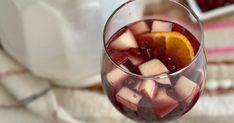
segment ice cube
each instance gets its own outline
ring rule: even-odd
[[[116,68],[114,69],[110,72],[107,74],[107,79],[109,82],[111,86],[116,87],[117,87],[121,86],[121,82],[128,77],[128,74],[121,70],[122,69]],[[129,70],[127,68],[122,65],[121,66],[121,67],[127,70]]]
[[[120,50],[126,50],[130,48],[138,48],[137,42],[136,41],[131,31],[130,30],[126,30],[125,32],[112,42],[110,43],[112,44],[110,44],[112,48]]]
[[[154,21],[152,25],[152,29],[151,32],[171,32],[172,28],[172,23],[159,21]]]
[[[139,91],[151,99],[154,97],[154,94],[157,89],[157,86],[153,80],[147,80],[143,81],[140,87]]]
[[[151,60],[146,62],[140,65],[139,68],[140,71],[143,76],[149,76],[156,75],[161,73],[165,73],[169,72],[165,65],[159,60],[157,59],[153,59]]]
[[[171,97],[167,95],[166,89],[161,87],[161,88],[158,89],[157,94],[154,100],[155,106],[155,110],[154,110],[157,115],[161,118],[165,116],[171,112],[179,105],[178,101],[177,101]]]
[[[132,110],[137,111],[138,104],[142,98],[142,96],[141,95],[126,87],[122,87],[116,95],[116,100],[122,104],[126,107]]]
[[[145,32],[149,32],[150,30],[150,29],[146,23],[144,22],[146,21],[141,21],[137,23],[130,26],[130,30],[132,31],[134,35],[137,35]]]
[[[198,85],[194,82],[184,76],[181,76],[176,83],[175,88],[177,94],[184,100],[189,103],[199,92],[199,90],[200,90]]]

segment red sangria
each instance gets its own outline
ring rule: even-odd
[[[118,30],[107,40],[106,40],[104,45],[105,49],[102,62],[102,76],[103,86],[105,91],[113,105],[123,114],[131,119],[139,121],[154,122],[169,121],[178,118],[183,115],[191,109],[197,101],[203,89],[205,81],[205,55],[202,47],[203,44],[187,29],[181,25],[168,20],[158,19],[150,18],[152,19],[144,19],[129,23]]]

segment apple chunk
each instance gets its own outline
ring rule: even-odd
[[[154,21],[152,25],[152,28],[151,32],[171,32],[172,28],[172,23],[165,22],[159,21]]]
[[[157,94],[154,100],[155,106],[156,104],[155,110],[154,110],[157,115],[162,118],[163,117],[170,113],[172,111],[179,105],[178,101],[177,101],[171,97],[167,95],[166,90],[165,88],[159,88],[157,92]]]
[[[150,29],[146,23],[144,22],[146,21],[141,21],[139,22],[134,24],[129,27],[131,31],[132,31],[134,35],[137,35],[145,32],[149,32],[150,30]]]
[[[130,48],[138,48],[137,42],[136,41],[131,31],[130,30],[126,30],[125,32],[112,42],[110,43],[112,44],[110,44],[112,48],[120,50],[126,50]]]
[[[141,95],[126,87],[122,87],[116,95],[116,100],[128,108],[132,110],[137,111],[138,104],[142,98],[142,96]]]
[[[188,103],[192,101],[191,100],[199,93],[199,89],[200,90],[198,85],[194,82],[185,77],[186,76],[181,76],[176,83],[175,88],[177,94],[184,100]]]
[[[144,81],[143,81],[140,87],[139,91],[150,98],[151,100],[154,96],[154,94],[157,89],[157,86],[153,80],[146,80]]]
[[[169,72],[165,65],[159,60],[157,59],[153,59],[151,60],[146,62],[140,65],[139,68],[140,71],[143,76],[151,76],[156,75],[161,73],[165,73]]]
[[[107,75],[107,79],[111,85],[113,87],[117,87],[121,86],[121,82],[128,77],[128,74],[124,72],[120,69],[119,68],[115,68],[115,69],[108,73]],[[127,68],[122,65],[120,66],[122,67],[127,70],[129,70]]]
[[[128,57],[128,58],[131,62],[133,65],[137,66],[141,64],[145,61],[144,58],[134,55],[129,54]]]
[[[162,77],[164,78],[155,79],[156,82],[164,85],[171,85],[171,82],[169,77],[167,76]]]

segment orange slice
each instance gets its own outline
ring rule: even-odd
[[[144,39],[150,38],[152,39],[150,45],[159,49],[160,52],[164,52],[173,59],[173,60],[177,66],[177,67],[181,69],[182,68],[189,64],[194,58],[195,54],[194,55],[194,50],[190,42],[187,38],[187,37],[182,34],[178,32],[152,32],[148,33],[145,33],[140,36],[140,38],[146,38]]]

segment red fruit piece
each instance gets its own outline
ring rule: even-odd
[[[161,118],[165,116],[171,112],[179,105],[178,101],[177,101],[171,97],[167,95],[166,89],[164,88],[159,88],[157,92],[157,94],[154,100],[155,105],[155,109],[154,110],[157,115]]]
[[[128,74],[119,69],[120,68],[116,68],[114,69],[106,75],[107,77],[107,79],[111,86],[115,88],[119,88],[121,85],[122,81],[128,77]],[[120,66],[127,70],[127,68],[122,65]]]
[[[144,21],[140,21],[140,22],[135,23],[129,27],[130,29],[133,33],[135,35],[141,34],[145,32],[149,32],[150,30],[148,26]]]
[[[188,103],[190,103],[193,99],[199,92],[200,89],[198,85],[194,82],[190,80],[184,76],[181,76],[176,83],[175,88],[177,94],[184,100]]]
[[[120,103],[122,104],[126,107],[132,110],[137,111],[138,104],[142,98],[142,96],[130,89],[126,87],[122,87],[116,95],[116,100]]]
[[[112,41],[110,45],[113,49],[122,50],[128,50],[130,48],[138,48],[137,42],[136,41],[131,31],[130,30],[126,30],[123,34],[118,37],[113,41]]]

